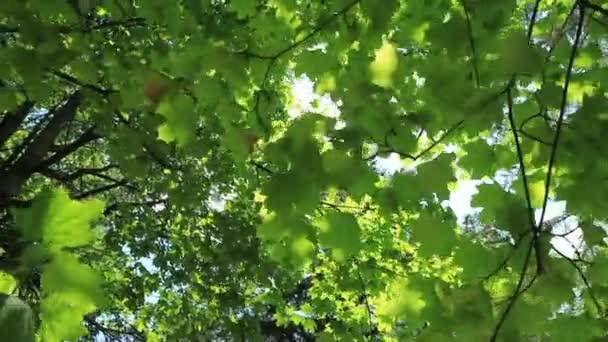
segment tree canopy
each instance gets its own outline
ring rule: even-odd
[[[0,335],[23,341],[602,341],[608,337],[608,247],[605,242],[608,213],[608,161],[602,140],[608,132],[608,0],[81,0],[0,0]],[[467,211],[468,196],[455,195],[465,183],[475,188]],[[302,79],[312,85],[314,94],[303,100]]]

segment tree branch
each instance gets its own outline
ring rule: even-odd
[[[68,184],[73,181],[86,175],[94,176],[103,179],[113,182],[118,182],[118,180],[101,172],[114,168],[118,167],[114,165],[107,165],[109,166],[98,168],[87,168],[79,169],[72,173],[66,173],[50,168],[50,167],[38,169],[37,171],[46,176],[61,182],[65,184]]]
[[[117,165],[111,164],[106,166],[98,168],[85,168],[79,169],[75,172],[69,175],[70,180],[71,179],[76,179],[81,177],[85,175],[93,175],[97,176],[102,172],[107,171],[111,169],[117,169],[118,167]]]
[[[51,28],[58,30],[56,31],[59,33],[64,34],[80,32],[83,33],[89,33],[105,29],[119,27],[133,27],[140,26],[144,27],[147,26],[145,18],[137,17],[129,18],[124,20],[108,21],[95,25],[91,26],[73,25],[74,26],[62,25],[58,25]],[[0,34],[11,34],[18,33],[21,27],[15,26],[0,25]]]
[[[109,90],[96,85],[85,83],[70,75],[61,71],[55,70],[51,72],[52,74],[62,80],[85,89],[88,89],[100,94],[104,97],[106,97],[110,94],[116,92],[116,90]]]
[[[27,101],[18,107],[14,113],[5,113],[2,122],[0,122],[0,146],[5,144],[6,141],[16,132],[27,116],[34,105],[34,103],[30,101]]]
[[[64,124],[74,119],[77,109],[81,102],[81,93],[78,91],[71,94],[63,104],[55,109],[52,113],[52,117],[44,128],[40,131],[26,147],[20,157],[11,165],[0,172],[0,199],[6,200],[17,194],[20,190],[23,184],[35,170],[45,156],[49,151]]]
[[[103,186],[77,194],[73,196],[72,197],[77,200],[96,195],[113,189],[119,187],[128,185],[128,180],[124,179],[114,182],[114,183]]]
[[[93,141],[98,139],[102,137],[95,132],[95,126],[93,126],[88,129],[76,140],[68,144],[61,146],[57,151],[57,152],[47,159],[43,161],[37,166],[37,170],[46,168],[58,162],[81,147],[92,141]]]

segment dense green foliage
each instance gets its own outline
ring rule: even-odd
[[[602,140],[608,129],[608,39],[608,0],[136,0],[0,0],[0,334],[21,341],[313,341],[603,341],[608,335],[608,248],[605,237],[608,161]],[[447,204],[452,191],[472,179],[477,186],[470,213],[457,213]],[[331,99],[340,112],[322,105],[319,98],[303,106],[293,85],[304,76],[313,81],[315,93]],[[378,166],[388,157],[398,158],[399,169],[387,171]],[[548,212],[560,202],[566,209],[556,217]]]

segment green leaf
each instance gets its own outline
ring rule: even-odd
[[[483,184],[478,187],[478,193],[474,195],[471,204],[474,207],[483,208],[480,217],[482,222],[488,224],[495,224],[499,229],[503,229],[508,231],[516,237],[530,230],[530,222],[528,216],[528,211],[525,204],[525,200],[511,193],[505,191],[497,184]]]
[[[462,277],[465,282],[479,280],[493,273],[502,262],[506,256],[502,249],[494,249],[488,248],[477,242],[471,241],[471,237],[467,236],[460,239],[456,245],[454,253],[454,258],[455,264],[462,268]]]
[[[97,273],[92,270],[89,266],[83,264],[74,256],[68,253],[63,252],[56,255],[50,263],[44,266],[44,270],[41,280],[43,290],[48,293],[76,293],[89,298],[94,302],[100,302],[104,296],[101,290],[101,279]]]
[[[315,250],[315,246],[312,241],[302,234],[297,234],[299,235],[290,236],[284,243],[274,244],[270,252],[270,257],[275,261],[284,263],[298,270],[307,268],[312,263]]]
[[[57,251],[66,247],[79,247],[91,243],[97,235],[88,225],[101,215],[105,206],[104,202],[100,200],[76,201],[70,199],[68,194],[64,190],[58,189],[56,190],[47,190],[37,196],[31,208],[15,210],[16,221],[22,232],[24,240],[33,241],[40,240],[52,251]]]
[[[456,237],[453,224],[449,222],[425,212],[423,212],[411,225],[411,233],[414,241],[419,243],[418,253],[424,257],[431,257],[432,255],[447,256],[451,253],[456,241]]]
[[[399,2],[395,0],[388,0],[384,2],[380,3],[376,1],[370,0],[361,0],[361,6],[363,11],[368,17],[371,22],[370,27],[370,34],[374,37],[382,33],[388,26],[392,18],[393,13],[399,6]]]
[[[608,254],[607,249],[603,248],[598,251],[598,255],[594,259],[593,264],[589,267],[588,274],[592,282],[593,281],[599,285],[608,285]]]
[[[42,288],[46,296],[42,302],[41,309],[41,316],[42,322],[41,331],[43,340],[55,341],[68,340],[74,340],[86,334],[87,330],[81,323],[83,316],[94,311],[99,304],[103,303],[104,297],[101,287],[101,278],[89,267],[80,263],[76,257],[66,253],[58,253],[50,264],[45,265],[41,280]]]
[[[315,179],[311,179],[310,175],[293,171],[283,173],[274,173],[271,178],[266,184],[263,191],[267,196],[266,203],[270,209],[282,214],[299,213],[306,213],[315,209],[319,202],[319,189],[315,185]]]
[[[501,58],[499,62],[500,71],[506,74],[505,76],[516,73],[521,74],[534,74],[539,73],[542,69],[544,58],[540,50],[533,45],[528,44],[528,40],[525,32],[521,31],[514,31],[501,40],[500,54]]]
[[[249,17],[254,15],[256,11],[257,1],[255,0],[230,0],[230,6],[237,14],[239,18],[244,18]]]
[[[360,250],[362,246],[360,228],[355,217],[351,214],[336,212],[332,212],[322,217],[316,224],[319,230],[319,239],[322,246],[332,249],[332,254],[337,260],[342,261],[351,256],[356,254]]]
[[[161,103],[157,111],[161,115],[166,119],[166,122],[160,126],[158,131],[160,139],[167,142],[175,141],[180,146],[184,147],[195,139],[198,120],[195,104],[191,98],[185,95],[178,95],[172,97],[168,100]]]
[[[8,294],[12,293],[15,288],[17,284],[17,282],[14,277],[7,273],[0,271],[0,293]]]
[[[451,56],[457,57],[463,53],[465,53],[469,45],[469,38],[466,20],[462,15],[455,15],[450,17],[448,21],[440,24],[431,26],[426,33],[426,38],[433,44],[437,45],[438,48],[446,49]]]
[[[552,341],[560,342],[577,341],[594,341],[594,338],[600,338],[604,335],[602,331],[603,330],[596,321],[589,317],[586,317],[582,315],[578,316],[571,316],[561,315],[550,321],[550,332]]]
[[[496,156],[492,147],[482,140],[480,139],[476,141],[468,144],[463,147],[467,154],[459,160],[458,165],[471,174],[472,178],[480,179],[486,176],[492,176],[496,170],[495,159],[496,161]]]
[[[10,341],[19,342],[32,342],[36,341],[35,332],[35,325],[34,316],[30,307],[25,303],[19,299],[5,294],[0,294],[0,336],[4,336],[4,338],[10,337]]]
[[[442,303],[445,309],[442,319],[437,320],[436,326],[432,326],[431,330],[437,329],[447,334],[451,333],[465,340],[481,340],[493,333],[495,326],[491,297],[481,284],[473,284],[450,290],[442,296]]]
[[[400,317],[413,321],[418,321],[423,313],[422,311],[427,305],[423,293],[410,286],[410,281],[406,278],[393,280],[386,291],[379,297],[376,305],[378,309],[378,316],[382,319],[392,319]]]
[[[604,239],[607,237],[606,232],[604,228],[598,225],[587,223],[582,223],[581,228],[583,232],[583,236],[584,240],[589,246],[598,245],[604,245],[605,243]]]
[[[561,100],[562,94],[563,89],[552,82],[546,82],[540,90],[539,93],[539,97],[543,104],[555,108],[560,108],[561,104]]]
[[[488,39],[495,38],[494,34],[504,27],[507,22],[513,14],[516,9],[517,2],[514,0],[494,0],[484,1],[475,0],[471,1],[468,1],[469,11],[474,11],[476,19],[487,33],[489,35]]]
[[[392,44],[385,41],[381,47],[376,51],[374,60],[370,65],[370,71],[372,75],[372,82],[377,85],[383,87],[390,87],[392,84],[392,76],[398,66],[399,59],[396,47]]]
[[[441,200],[448,199],[449,195],[448,184],[456,180],[454,176],[453,169],[451,165],[455,158],[454,154],[449,153],[445,153],[432,160],[417,167],[417,177],[422,194],[429,194],[433,193]]]
[[[36,339],[46,342],[94,339],[85,329],[97,321],[107,333],[152,341],[303,339],[302,331],[325,340],[488,341],[496,333],[496,341],[600,341],[607,328],[603,311],[608,305],[608,261],[603,224],[608,221],[608,165],[604,136],[608,129],[608,59],[600,11],[590,9],[606,4],[595,0],[583,21],[572,0],[541,0],[533,24],[531,14],[536,1],[498,0],[301,0],[0,1],[0,210],[0,291],[19,294],[38,316],[24,322],[38,327]],[[550,251],[553,234],[533,234],[525,194],[529,191],[533,207],[541,207],[565,79],[569,79],[568,100],[549,189],[551,212],[565,204],[565,214],[582,223],[569,237],[581,252],[570,261]],[[513,109],[529,183],[523,189],[516,149],[506,113],[508,89],[513,97]],[[481,179],[469,213],[466,194],[452,191],[470,178]],[[534,254],[524,270],[528,247],[539,241],[543,272],[537,275]],[[83,93],[75,111],[64,99],[76,90]],[[12,340],[18,331],[0,332],[0,340]],[[34,105],[27,114],[17,110],[26,100]],[[294,113],[294,104],[302,102],[310,112]],[[522,292],[510,301],[522,274]],[[578,23],[583,23],[583,37],[575,42]],[[86,194],[90,201],[71,200],[75,194]],[[575,43],[574,69],[567,71]],[[99,231],[90,226],[99,218]]]

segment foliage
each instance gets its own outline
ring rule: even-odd
[[[145,0],[26,0],[0,2],[0,293],[0,332],[11,331],[18,341],[204,341],[211,340],[310,341],[600,341],[606,338],[608,295],[608,247],[605,242],[607,157],[601,142],[608,125],[606,89],[608,2],[601,0],[323,0]],[[314,101],[301,107],[293,84],[304,78],[311,80],[318,98],[330,99],[339,115]],[[452,192],[466,182],[478,184],[470,204],[477,210],[462,214],[449,205]],[[390,173],[380,167],[389,156],[399,161]],[[550,210],[565,202],[564,213],[553,218]]]

